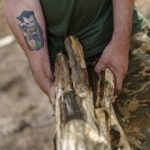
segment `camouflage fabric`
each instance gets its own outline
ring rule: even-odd
[[[128,72],[125,79],[124,78],[123,88],[121,92],[115,97],[117,97],[114,106],[118,120],[119,120],[128,138],[128,140],[133,150],[150,150],[150,29],[147,25],[142,32],[138,33],[131,38],[131,44],[129,58],[129,67]],[[97,76],[96,75],[93,70],[93,68],[95,65],[99,57],[96,57],[89,60],[87,62],[88,73],[89,72],[90,83],[94,91],[96,91]]]

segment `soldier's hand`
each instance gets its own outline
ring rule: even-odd
[[[49,76],[46,76],[46,75],[42,73],[38,73],[38,75],[35,75],[34,73],[34,77],[37,83],[41,89],[42,90],[46,93],[49,98],[50,102],[53,103],[54,103],[55,96],[55,92],[54,79]]]
[[[115,80],[115,89],[116,91],[120,91],[122,88],[123,80],[127,72],[128,68],[128,52],[129,47],[128,45],[124,45],[123,47],[123,44],[115,41],[111,41],[108,45],[103,52],[103,53],[95,67],[95,72],[99,74],[103,68],[107,67],[112,70],[113,74],[114,72]]]
[[[49,62],[45,61],[42,58],[42,62],[39,58],[38,60],[32,58],[31,60],[30,58],[30,62],[33,75],[35,80],[39,86],[42,90],[43,91],[45,92],[51,101],[51,103],[53,103],[52,100],[54,100],[55,96],[54,78],[52,74],[52,72],[49,66]]]

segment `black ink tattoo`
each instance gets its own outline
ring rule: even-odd
[[[23,11],[19,17],[16,18],[21,22],[19,25],[20,28],[23,34],[25,40],[27,44],[29,49],[32,50],[39,50],[44,47],[44,42],[43,33],[41,28],[36,19],[33,11]]]

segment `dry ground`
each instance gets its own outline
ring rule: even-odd
[[[0,47],[0,150],[52,150],[52,146],[51,142],[52,140],[52,136],[54,132],[54,119],[52,116],[52,112],[49,105],[47,97],[42,93],[35,83],[32,77],[30,69],[26,59],[20,47],[16,41],[13,41],[12,43],[6,46]],[[7,24],[3,13],[1,5],[0,8],[0,40],[6,36],[12,34]],[[144,15],[150,22],[150,0],[137,0],[139,9]]]

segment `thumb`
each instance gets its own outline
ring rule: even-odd
[[[116,83],[115,87],[115,91],[119,92],[120,91],[122,90],[123,78],[122,76],[116,75],[115,76],[115,80],[116,78],[115,85]]]

